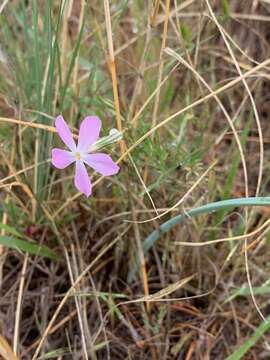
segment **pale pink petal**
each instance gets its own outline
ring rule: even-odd
[[[65,144],[70,150],[74,151],[76,150],[76,146],[70,130],[67,124],[62,116],[58,116],[55,121],[55,126],[60,137]]]
[[[99,118],[95,116],[87,116],[82,122],[80,126],[79,132],[78,147],[78,151],[81,152],[87,152],[92,144],[95,143],[99,136],[100,131],[101,127],[101,122]]]
[[[113,161],[109,155],[102,153],[98,153],[94,154],[88,154],[83,156],[83,159],[85,163],[86,163],[96,171],[100,173],[105,176],[109,176],[118,173],[119,169],[119,166]]]
[[[77,160],[79,161],[76,161],[75,180],[75,185],[78,190],[86,195],[87,197],[91,195],[92,189],[91,182],[84,164],[82,160]]]
[[[52,163],[55,167],[59,169],[63,169],[69,165],[76,160],[74,155],[69,151],[64,150],[56,148],[52,149]]]

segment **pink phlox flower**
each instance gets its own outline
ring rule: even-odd
[[[55,121],[55,126],[60,137],[64,143],[69,149],[69,151],[57,148],[52,149],[52,164],[59,169],[64,169],[72,163],[75,162],[75,176],[74,183],[76,187],[80,192],[84,193],[87,197],[91,195],[92,189],[91,181],[86,169],[85,164],[89,165],[93,169],[104,176],[108,176],[116,174],[119,170],[119,166],[113,161],[109,155],[102,153],[90,153],[91,146],[96,142],[99,137],[101,126],[101,122],[99,118],[95,116],[88,116],[81,123],[79,131],[78,144],[76,145],[71,132],[67,124],[62,116],[58,116]]]

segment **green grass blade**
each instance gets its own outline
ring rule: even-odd
[[[151,233],[145,240],[143,246],[146,253],[161,236],[171,230],[175,226],[179,224],[185,220],[205,213],[211,213],[219,210],[237,207],[266,206],[270,206],[270,197],[248,197],[250,198],[245,198],[231,199],[210,203],[197,208],[191,210],[184,214],[179,215],[167,221],[161,225],[159,229]]]
[[[236,298],[242,296],[250,296],[250,288],[246,287],[244,287],[233,291],[231,295],[224,301],[224,304],[230,302]],[[253,294],[256,295],[269,295],[270,293],[270,286],[261,286],[259,287],[252,287]]]
[[[251,337],[238,349],[232,354],[228,357],[227,356],[226,360],[239,360],[243,358],[243,357],[247,352],[258,340],[270,327],[270,316],[268,316],[266,320],[262,322]]]
[[[22,236],[17,230],[10,226],[2,223],[0,223],[0,230],[3,230],[8,233],[17,237],[22,237]]]
[[[234,289],[224,302],[224,304],[230,302],[239,296],[250,296],[250,288],[245,286],[240,287],[242,288]],[[255,296],[256,295],[262,295],[266,294],[269,295],[270,291],[270,279],[267,279],[262,285],[258,287],[253,287],[252,290]]]
[[[184,214],[176,216],[160,225],[159,229],[154,231],[144,240],[143,245],[145,255],[153,246],[160,237],[169,231],[175,226],[183,222],[183,221],[201,214],[216,212],[216,211],[221,210],[238,207],[264,206],[270,206],[270,197],[250,197],[248,198],[241,198],[231,199],[210,203],[194,209],[192,209]],[[137,264],[133,272],[129,272],[128,281],[132,281],[134,274],[138,268],[138,258],[137,260]]]
[[[0,244],[4,246],[9,248],[18,249],[24,252],[26,252],[32,254],[43,256],[49,258],[53,260],[56,260],[57,258],[56,254],[53,252],[47,247],[43,245],[36,244],[23,240],[18,239],[14,237],[4,236],[0,236]]]
[[[34,62],[33,67],[34,65],[35,79],[36,92],[38,107],[38,109],[41,109],[42,97],[41,73],[40,52],[39,34],[38,25],[38,2],[35,0],[33,3],[33,20],[34,40],[34,45],[33,43],[34,49]]]
[[[66,94],[70,80],[73,68],[74,68],[75,62],[79,52],[80,46],[84,28],[85,20],[84,18],[78,35],[78,36],[72,55],[70,63],[68,69],[66,79],[65,79],[63,88],[61,89],[60,98],[60,109],[63,110],[63,106]]]
[[[45,81],[45,89],[43,101],[43,110],[48,114],[53,114],[53,103],[55,84],[55,71],[58,53],[58,36],[60,31],[60,27],[63,13],[61,12],[62,6],[60,6],[56,18],[57,22],[54,30],[52,22],[52,10],[51,5],[48,1],[46,4],[46,14],[45,18],[46,22],[46,35],[48,52],[49,64],[48,72],[47,77]],[[43,144],[43,152],[40,157],[39,161],[42,161],[50,156],[50,152],[52,147],[52,133],[49,134],[45,132],[43,132],[41,140]],[[44,198],[46,194],[46,190],[44,190],[49,181],[50,174],[51,170],[51,164],[47,164],[44,168],[44,171],[40,172],[41,176],[40,187],[43,188],[43,193],[42,198]]]

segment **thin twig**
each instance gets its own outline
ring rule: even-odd
[[[26,270],[28,262],[29,254],[27,253],[24,258],[24,260],[21,275],[19,289],[17,303],[15,320],[14,331],[13,346],[13,350],[16,355],[18,355],[19,348],[19,344],[20,324],[22,305],[22,302],[23,294],[25,279]]]

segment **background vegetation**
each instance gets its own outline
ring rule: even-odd
[[[175,226],[148,246],[145,239],[164,222],[193,208],[221,200],[254,196],[267,196],[269,188],[269,140],[270,0],[121,0],[5,1],[0,4],[0,176],[1,255],[0,262],[0,354],[7,359],[69,359],[269,359],[269,323],[262,321],[269,315],[269,238],[267,222],[269,215],[268,206],[247,208],[236,206],[202,214]],[[121,168],[119,175],[107,179],[91,173],[94,185],[93,194],[89,199],[77,193],[73,183],[73,169],[55,170],[50,163],[51,149],[60,142],[54,131],[54,117],[62,113],[75,134],[82,119],[87,115],[98,115],[103,122],[102,135],[107,135],[114,126],[123,132],[123,141],[106,149]],[[247,238],[232,239],[238,235],[250,234]]]

